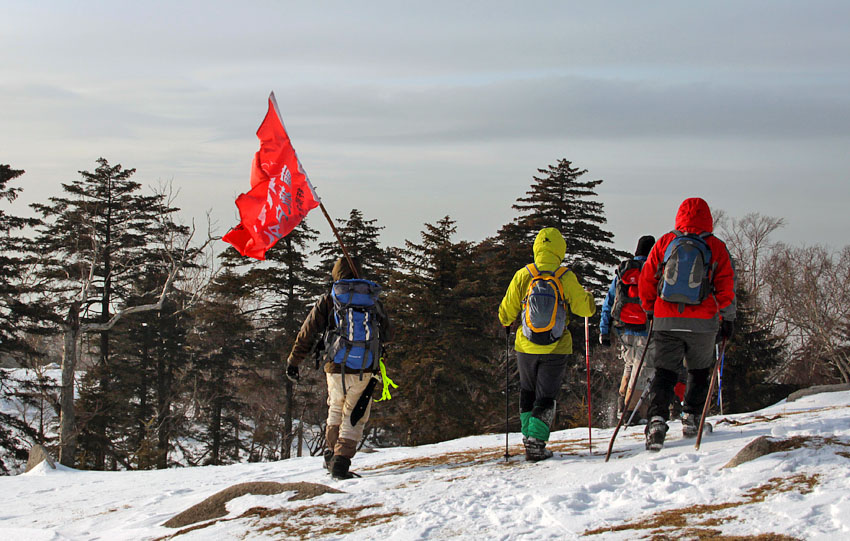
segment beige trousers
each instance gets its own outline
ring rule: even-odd
[[[630,402],[626,409],[633,409],[653,372],[654,360],[654,341],[650,343],[640,374],[635,371],[646,346],[648,337],[644,336],[622,334],[618,336],[620,343],[620,355],[624,362],[624,369],[619,390],[621,396],[625,397],[630,386],[634,388]]]
[[[339,427],[338,441],[328,443],[333,444],[335,453],[350,457],[354,455],[352,445],[356,446],[360,441],[371,412],[372,399],[369,403],[363,416],[355,426],[351,426],[351,412],[362,394],[371,377],[371,373],[364,373],[361,378],[359,373],[345,375],[345,393],[343,393],[343,386],[341,374],[326,373],[328,389],[328,407],[327,427]]]

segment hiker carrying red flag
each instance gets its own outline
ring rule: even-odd
[[[331,291],[319,298],[304,321],[288,356],[286,372],[288,378],[294,382],[299,380],[299,366],[312,352],[317,341],[324,340],[325,371],[328,390],[328,413],[326,431],[327,449],[324,454],[325,466],[334,478],[347,479],[355,476],[349,469],[371,412],[371,393],[369,383],[381,368],[380,347],[393,339],[394,330],[381,302],[377,297],[380,287],[372,281],[356,278],[363,276],[359,259],[352,256],[353,270],[346,257],[337,260],[332,270],[333,285]],[[363,414],[352,421],[352,414],[364,392],[369,394]],[[366,334],[359,336],[347,335],[347,329],[363,329]]]

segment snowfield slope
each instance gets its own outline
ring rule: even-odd
[[[25,475],[0,478],[4,504],[0,517],[0,540],[277,539],[581,539],[850,539],[850,391],[809,396],[791,403],[782,402],[759,412],[711,418],[716,430],[704,438],[700,450],[695,452],[692,440],[682,440],[680,422],[672,423],[665,449],[653,454],[644,451],[642,429],[633,427],[620,432],[611,461],[604,463],[604,453],[612,429],[593,430],[594,453],[589,455],[586,428],[555,432],[552,441],[555,458],[535,465],[521,461],[520,435],[510,434],[510,461],[504,462],[505,434],[478,436],[421,447],[384,449],[355,456],[353,467],[364,476],[360,480],[334,481],[323,471],[320,457],[295,458],[281,462],[134,472],[87,472],[42,466]],[[777,451],[731,468],[723,468],[741,449],[758,436],[769,436]],[[213,509],[208,497],[245,482],[217,500],[218,515],[185,513],[179,526],[167,527],[163,524],[191,507]],[[258,487],[273,488],[260,494],[242,493]],[[342,492],[327,491],[317,483]]]

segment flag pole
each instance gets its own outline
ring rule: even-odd
[[[319,207],[326,218],[340,246],[352,272],[355,278],[360,278],[352,259],[347,250],[337,229],[322,202],[319,199]]]

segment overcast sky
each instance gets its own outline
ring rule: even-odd
[[[238,221],[234,198],[248,189],[251,160],[259,145],[255,135],[272,90],[302,163],[331,215],[343,219],[353,207],[386,228],[381,242],[392,247],[418,238],[423,226],[449,214],[458,224],[458,240],[482,241],[516,216],[510,206],[527,191],[537,170],[564,158],[589,171],[585,179],[604,179],[598,190],[617,247],[632,251],[639,235],[668,232],[681,199],[698,195],[733,218],[754,212],[787,219],[776,240],[846,246],[850,223],[850,1],[577,2],[423,2],[143,1],[0,1],[0,162],[27,172],[17,183],[25,192],[10,211],[23,215],[25,204],[55,195],[82,170],[95,170],[98,156],[137,170],[134,180],[150,186],[173,179],[184,220],[202,220],[210,209],[221,235]],[[320,211],[312,212],[308,221],[331,240]]]

